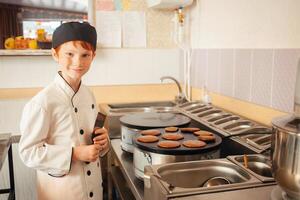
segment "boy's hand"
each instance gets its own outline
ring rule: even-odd
[[[108,131],[104,128],[95,127],[94,129],[93,136],[94,134],[93,140],[94,144],[96,144],[100,145],[100,151],[102,151],[106,149],[107,147],[108,149]]]
[[[73,152],[72,159],[75,160],[90,162],[92,162],[96,161],[99,156],[101,148],[99,144],[94,144],[90,145],[84,145],[73,147]]]

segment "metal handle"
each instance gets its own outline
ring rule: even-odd
[[[143,152],[144,156],[147,160],[150,165],[152,165],[152,159],[151,155],[145,152]]]
[[[144,187],[150,189],[148,188],[152,188],[151,187],[150,175],[144,174]]]
[[[295,94],[294,99],[294,114],[300,117],[300,64],[298,64],[297,74],[296,79],[295,91],[294,96]]]

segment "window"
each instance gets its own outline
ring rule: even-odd
[[[46,34],[46,37],[52,35],[54,31],[62,22],[63,21],[23,21],[23,36],[26,38],[37,38],[37,34],[36,33],[37,29],[44,29]]]

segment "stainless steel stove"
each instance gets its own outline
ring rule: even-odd
[[[244,156],[231,156],[222,159],[206,160],[187,162],[168,164],[147,166],[145,169],[144,184],[144,200],[157,199],[163,200],[174,199],[201,199],[210,199],[211,194],[213,194],[215,200],[218,194],[223,193],[232,197],[232,198],[239,193],[239,198],[243,197],[242,193],[252,191],[255,187],[255,191],[260,191],[260,198],[254,198],[253,193],[250,199],[250,194],[244,199],[248,199],[264,200],[271,195],[271,191],[275,188],[276,183],[272,177],[271,168],[268,162],[264,162],[268,159],[259,154],[254,155],[249,155],[249,159],[246,167],[242,157]],[[267,190],[260,188],[268,188]],[[219,180],[226,180],[225,182]]]

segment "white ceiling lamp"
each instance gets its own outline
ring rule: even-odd
[[[147,0],[147,4],[149,8],[162,9],[176,9],[188,6],[192,4],[193,2],[193,0]]]

